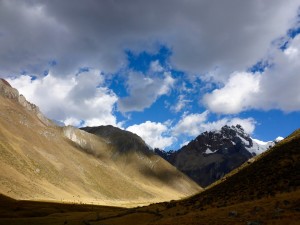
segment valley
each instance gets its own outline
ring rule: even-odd
[[[151,150],[147,144],[138,135],[111,126],[89,127],[78,129],[71,126],[59,127],[40,113],[38,107],[30,103],[6,82],[0,79],[0,129],[1,172],[0,179],[0,224],[20,225],[25,224],[82,224],[86,225],[153,224],[243,224],[247,225],[278,224],[287,224],[296,225],[300,218],[300,182],[300,150],[300,131],[298,130],[279,142],[269,143],[270,149],[265,148],[258,156],[248,151],[254,149],[254,141],[244,133],[241,126],[223,127],[221,132],[203,134],[179,151],[179,155],[186,151],[190,154],[199,151],[196,155],[206,158],[218,153],[223,159],[230,156],[227,160],[232,160],[232,155],[239,154],[247,156],[240,164],[227,171],[212,183],[208,183],[204,189]],[[189,160],[198,166],[199,159],[191,156]],[[214,137],[205,141],[205,136]],[[188,160],[184,156],[177,159]]]
[[[0,225],[300,225],[300,4],[300,0],[254,0],[248,1],[226,0],[166,0],[162,1],[134,0],[0,0]]]
[[[201,193],[183,200],[154,204],[148,206],[129,209],[90,205],[64,204],[40,202],[20,201],[13,200],[2,196],[1,201],[2,209],[0,213],[0,223],[16,225],[23,224],[90,224],[96,225],[143,224],[159,224],[163,225],[184,224],[240,224],[248,225],[273,224],[278,225],[282,224],[297,225],[300,219],[299,160],[300,131],[298,130],[278,145],[274,147],[259,157],[252,164],[246,163],[241,167],[237,169],[227,176],[224,180],[213,185]]]

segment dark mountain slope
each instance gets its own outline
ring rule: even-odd
[[[119,151],[124,153],[130,151],[141,151],[145,153],[150,153],[150,149],[149,148],[141,137],[131,132],[119,129],[119,128],[109,125],[105,126],[91,127],[86,127],[80,128],[80,129],[90,133],[94,134],[103,138],[116,147]],[[152,151],[151,151],[152,154],[154,152]]]
[[[216,184],[209,188],[204,192],[195,196],[184,202],[189,203],[196,201],[201,204],[207,204],[211,203],[218,204],[222,204],[226,202],[226,199],[233,203],[261,198],[275,195],[279,193],[288,192],[292,192],[298,190],[300,186],[300,130],[298,130],[269,150],[255,158],[254,162],[245,163],[239,168],[233,171],[222,179],[220,183]]]
[[[239,125],[235,126],[225,126],[219,131],[204,132],[188,144],[177,151],[167,153],[156,149],[156,153],[164,158],[181,171],[186,174],[203,187],[205,187],[218,180],[234,169],[238,167],[254,155],[262,152],[275,143],[271,142],[262,145],[251,139],[249,135],[244,132],[243,128]]]

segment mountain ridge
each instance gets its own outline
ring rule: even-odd
[[[88,127],[84,127],[80,128],[80,129],[89,133],[91,133],[101,137],[107,141],[107,142],[112,144],[116,147],[122,152],[126,152],[132,150],[139,151],[143,151],[144,153],[148,153],[153,152],[141,137],[136,134],[129,131],[123,130],[119,128],[115,127],[111,125],[105,125],[107,126]]]
[[[254,156],[260,154],[276,144],[273,142],[262,142],[252,138],[247,134],[245,132],[241,125],[231,126],[225,125],[219,130],[207,132],[207,131],[201,134],[177,151],[165,152],[158,149],[155,150],[156,153],[164,158],[177,168],[186,174],[199,184],[200,186],[205,187],[222,178],[223,176],[239,166]]]

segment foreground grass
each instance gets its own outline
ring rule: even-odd
[[[166,204],[154,204],[147,207],[141,207],[130,209],[90,205],[82,205],[24,201],[5,200],[1,199],[0,210],[0,224],[19,225],[27,225],[47,224],[56,225],[60,224],[83,225],[122,225],[126,224],[133,225],[143,225],[158,224],[163,225],[186,224],[201,224],[205,225],[209,224],[214,225],[224,224],[265,225],[298,225],[300,220],[300,190],[292,192],[280,194],[253,201],[248,201],[227,206],[219,207],[212,205],[208,205],[202,208],[197,209],[181,205],[176,203],[171,207]]]

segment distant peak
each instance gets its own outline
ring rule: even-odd
[[[238,124],[234,127],[236,128],[239,130],[243,131],[244,133],[244,131],[243,127],[239,124]],[[231,126],[233,127],[235,126]]]
[[[234,125],[228,126],[230,125],[225,125],[220,129],[223,130],[234,130],[238,132],[244,133],[245,132],[243,128],[240,124],[236,124],[238,125]]]
[[[216,130],[212,132],[215,133],[219,133],[219,132],[224,135],[226,136],[229,135],[233,136],[238,135],[245,137],[248,137],[249,136],[245,131],[241,125],[237,124],[238,125],[233,126],[235,125],[230,126],[228,125],[223,126],[220,130]]]

